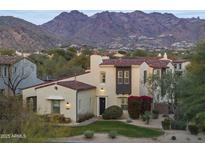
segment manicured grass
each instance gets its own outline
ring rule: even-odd
[[[129,137],[136,137],[138,138],[143,137],[147,138],[152,137],[156,137],[162,135],[163,133],[162,131],[155,129],[147,128],[136,126],[119,121],[98,121],[94,123],[86,126],[75,127],[71,128],[69,136],[71,136],[82,135],[84,131],[88,130],[92,130],[97,133],[103,132],[108,133],[109,131],[113,131],[113,130],[118,132],[118,134]]]

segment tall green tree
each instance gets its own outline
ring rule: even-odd
[[[195,53],[192,58],[191,61],[191,65],[189,66],[187,75],[181,83],[181,91],[180,98],[182,106],[183,114],[183,118],[188,120],[189,121],[193,120],[197,115],[203,112],[205,112],[205,67],[205,41],[201,42],[200,42],[195,49]]]

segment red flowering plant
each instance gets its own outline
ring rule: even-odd
[[[148,96],[139,96],[141,97],[135,96],[131,96],[129,97],[128,98],[128,112],[131,118],[136,119],[138,119],[141,114],[142,116],[145,112],[146,111],[151,111],[151,108],[152,98]]]

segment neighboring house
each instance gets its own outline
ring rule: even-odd
[[[172,62],[175,68],[175,72],[179,74],[179,75],[183,74],[186,70],[186,67],[191,63],[189,61],[185,60],[173,60]]]
[[[21,93],[22,89],[41,83],[43,83],[44,82],[37,78],[36,73],[36,65],[27,59],[25,58],[13,56],[0,56],[0,92],[3,94],[8,95],[12,95]]]
[[[23,91],[23,99],[28,102],[37,105],[33,108],[35,108],[39,114],[55,113],[55,103],[58,108],[58,113],[63,114],[67,117],[71,118],[75,122],[77,121],[79,116],[83,114],[89,114],[91,113],[98,116],[102,114],[107,107],[114,105],[121,106],[125,111],[127,108],[128,97],[132,95],[137,96],[149,95],[146,85],[147,79],[150,74],[156,73],[160,74],[164,73],[168,70],[174,72],[174,67],[171,61],[166,59],[160,60],[157,58],[147,58],[125,59],[111,59],[106,56],[95,55],[91,55],[90,60],[90,70],[82,74],[58,80],[28,88]],[[74,83],[87,87],[82,90],[77,89],[72,87]],[[69,106],[67,110],[67,102]],[[82,113],[79,111],[84,110]]]

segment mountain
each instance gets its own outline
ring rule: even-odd
[[[21,19],[12,17],[10,16],[1,16],[0,19],[0,48],[9,48],[17,50],[23,50],[32,51],[41,50],[57,46],[62,40],[58,37],[45,30],[44,30],[39,26],[33,24]]]
[[[93,15],[94,16],[88,16],[78,11],[75,10],[70,12],[63,12],[47,23],[40,25],[36,25],[21,19],[9,16],[0,16],[0,48],[11,48],[17,50],[23,50],[32,51],[41,50],[68,44],[86,45],[96,47],[120,49],[134,49],[138,48],[153,49],[184,49],[193,47],[196,42],[205,38],[205,21],[198,18],[179,18],[169,13],[161,13],[155,12],[151,13],[147,13],[140,11],[128,12],[130,13],[104,11]]]
[[[41,27],[58,36],[63,37],[65,41],[80,44],[85,44],[98,47],[113,48],[120,48],[124,47],[129,48],[137,48],[141,47],[154,48],[169,48],[177,46],[191,46],[198,41],[205,38],[205,21],[198,18],[179,18],[169,13],[160,13],[156,12],[152,13],[145,13],[141,11],[136,11],[128,13],[116,12],[111,12],[105,11],[94,15],[90,17],[78,11],[73,11],[69,12],[63,12],[52,20],[40,26]]]

